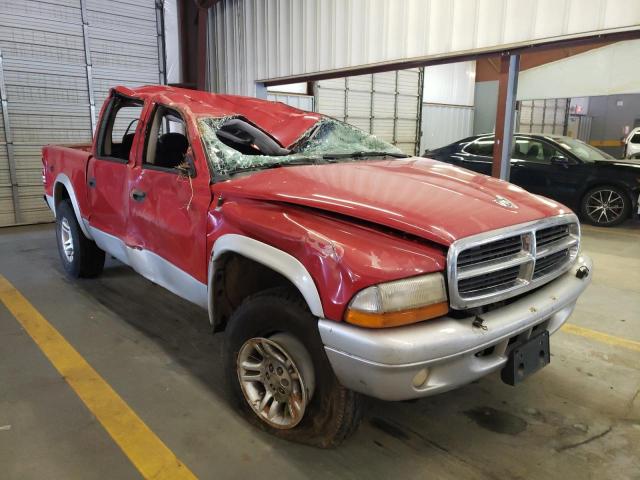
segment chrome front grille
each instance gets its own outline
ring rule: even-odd
[[[550,281],[566,271],[576,258],[579,250],[580,234],[579,222],[574,214],[552,217],[460,239],[451,245],[448,256],[448,271],[449,295],[452,308],[463,309],[491,303],[518,295]]]
[[[520,267],[518,266],[508,268],[490,273],[483,274],[459,280],[458,285],[458,292],[463,295],[472,295],[477,292],[480,292],[489,288],[507,288],[514,285],[518,279]]]
[[[462,267],[503,257],[510,254],[514,254],[520,251],[522,247],[521,237],[517,236],[500,240],[489,246],[481,246],[470,248],[460,253],[458,257],[458,267]]]

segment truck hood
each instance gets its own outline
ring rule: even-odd
[[[433,160],[415,157],[405,159],[356,161],[334,164],[282,167],[263,171],[215,184],[213,188],[225,197],[241,197],[280,202],[304,206],[348,216],[385,226],[447,246],[457,239],[491,230],[570,212],[568,208],[549,199],[531,194],[512,184]]]

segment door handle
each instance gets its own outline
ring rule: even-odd
[[[94,188],[96,185],[96,179],[94,178],[89,178],[88,182],[88,186],[91,188]]]
[[[146,196],[146,193],[142,191],[138,190],[132,190],[131,194],[131,198],[134,200],[139,202],[144,200]]]

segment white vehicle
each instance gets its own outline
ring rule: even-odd
[[[633,158],[638,158],[636,154],[640,154],[640,127],[638,127],[633,129],[625,139],[624,141],[625,145],[624,150],[624,158],[630,159]]]

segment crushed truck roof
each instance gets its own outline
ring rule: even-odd
[[[324,117],[320,114],[297,109],[280,102],[274,102],[251,97],[219,94],[175,87],[158,85],[133,88],[118,86],[113,89],[125,96],[154,101],[158,101],[178,109],[195,117],[222,117],[236,115],[240,115],[272,136],[284,147],[289,147],[308,130]]]

